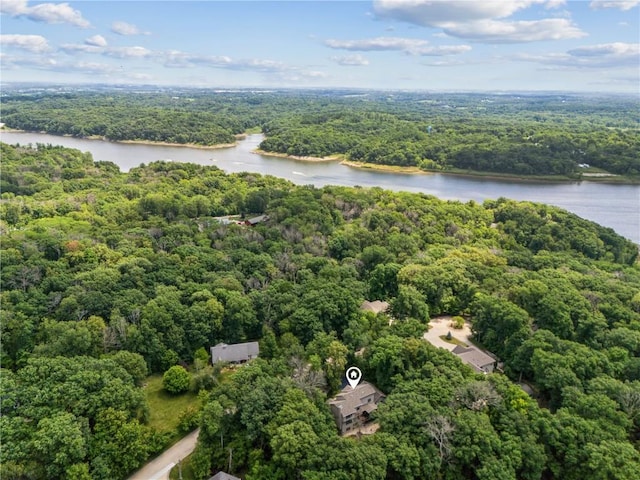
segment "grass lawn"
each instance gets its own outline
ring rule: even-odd
[[[438,337],[448,343],[464,347],[468,347],[469,345],[453,337],[449,340],[446,335],[442,335]]]
[[[179,438],[177,430],[181,414],[189,407],[197,407],[198,403],[197,394],[190,392],[178,395],[172,395],[165,391],[162,386],[162,375],[152,375],[145,380],[145,385],[144,389],[150,412],[150,416],[148,425],[161,433],[168,432],[175,436],[176,441]]]

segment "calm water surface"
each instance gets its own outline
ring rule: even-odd
[[[6,143],[15,144],[43,143],[56,144],[91,152],[95,160],[112,161],[125,171],[144,163],[149,163],[158,160],[167,160],[217,166],[227,172],[253,172],[285,178],[297,184],[359,186],[368,187],[376,186],[397,191],[423,192],[444,199],[465,201],[474,200],[478,202],[501,197],[552,204],[566,209],[582,217],[612,228],[620,234],[640,244],[640,185],[612,185],[592,182],[545,184],[434,174],[417,175],[377,172],[348,167],[335,162],[313,163],[251,153],[263,139],[263,135],[251,135],[234,147],[223,149],[207,149],[119,143],[22,132],[0,132],[0,140]]]

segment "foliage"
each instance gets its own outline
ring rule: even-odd
[[[187,370],[184,367],[176,365],[169,368],[163,375],[163,388],[168,392],[172,394],[178,394],[186,392],[189,388],[191,380],[191,376]]]
[[[0,452],[1,478],[123,478],[177,435],[200,422],[200,440],[190,462],[197,478],[208,478],[214,469],[227,468],[231,449],[234,470],[251,478],[365,479],[474,478],[631,478],[638,464],[636,440],[640,431],[640,328],[638,247],[612,231],[550,206],[500,199],[483,203],[444,201],[425,195],[360,188],[295,186],[277,178],[246,173],[227,175],[214,167],[158,162],[121,173],[68,148],[2,146],[4,175],[2,236],[0,420],[3,434]],[[380,430],[362,439],[339,438],[325,400],[342,386],[344,368],[355,365],[388,396],[375,413]],[[502,360],[506,374],[479,375],[449,352],[431,346],[421,338],[430,315],[467,316],[477,341]],[[228,373],[206,365],[210,345],[259,339],[262,357]],[[179,364],[192,363],[202,405],[192,391],[176,397],[162,390],[161,371],[190,375]],[[216,216],[242,213],[248,199],[262,204],[270,220],[253,227],[221,224]],[[363,300],[385,299],[392,306],[388,315],[360,311]],[[511,381],[522,379],[536,387],[540,406]],[[61,174],[71,164],[77,172]]]
[[[428,170],[479,171],[524,175],[554,175],[580,179],[584,163],[615,174],[634,176],[640,175],[639,135],[636,98],[559,95],[519,95],[394,93],[369,92],[365,95],[345,95],[340,92],[212,92],[191,90],[172,92],[68,92],[63,95],[31,92],[3,96],[3,121],[10,127],[78,137],[98,136],[117,141],[130,140],[208,145],[232,143],[237,135],[259,127],[267,136],[260,146],[264,150],[298,156],[320,156],[341,155],[350,160],[374,164],[421,167]],[[2,190],[26,195],[44,187],[28,175],[9,169],[3,175],[8,181]],[[44,175],[70,179],[84,176],[82,165],[71,164],[62,168],[49,165]],[[17,177],[22,181],[17,189],[12,185]],[[249,196],[247,202],[264,197]]]

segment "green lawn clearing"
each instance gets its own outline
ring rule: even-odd
[[[144,389],[149,407],[150,415],[148,425],[161,433],[169,433],[177,437],[179,435],[177,429],[180,419],[181,414],[190,407],[197,408],[198,404],[198,399],[196,394],[191,392],[187,392],[183,394],[175,395],[170,394],[163,389],[162,384],[162,375],[152,375],[146,379]]]

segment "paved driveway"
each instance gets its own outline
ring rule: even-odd
[[[425,340],[429,341],[432,345],[452,351],[456,345],[447,342],[441,339],[440,336],[446,336],[449,331],[450,331],[453,337],[469,345],[471,345],[469,338],[471,335],[470,324],[466,321],[463,328],[458,331],[450,326],[452,316],[444,316],[431,319],[429,323],[430,329],[422,336]]]
[[[177,463],[180,460],[191,454],[195,447],[199,432],[199,428],[186,436],[157,457],[152,460],[131,476],[128,480],[168,480],[170,471]]]

